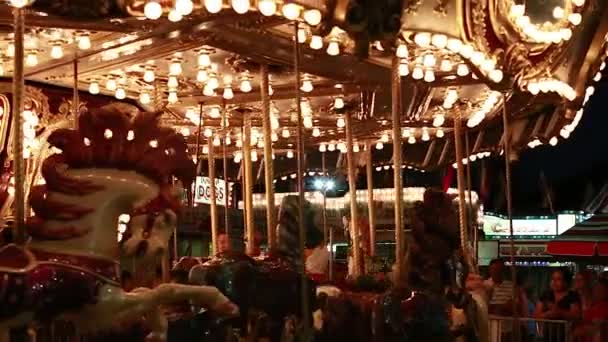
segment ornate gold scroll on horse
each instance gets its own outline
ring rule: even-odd
[[[179,303],[187,301],[225,315],[236,315],[239,309],[214,287],[163,284],[153,289],[141,289],[128,293],[121,289],[119,281],[117,226],[119,215],[132,212],[132,235],[123,243],[127,252],[162,253],[166,250],[171,228],[176,222],[177,201],[171,197],[170,177],[174,176],[186,186],[194,179],[194,166],[187,153],[187,147],[183,137],[170,128],[159,126],[158,114],[140,113],[131,118],[120,112],[108,109],[82,113],[78,121],[78,129],[58,129],[49,136],[48,142],[62,152],[49,156],[43,163],[41,172],[46,184],[32,187],[30,203],[36,215],[29,220],[27,227],[31,239],[27,246],[8,245],[0,249],[0,331],[58,319],[72,321],[81,332],[109,330],[144,318],[150,332],[148,339],[162,340],[166,338],[166,320],[159,310],[159,305]]]

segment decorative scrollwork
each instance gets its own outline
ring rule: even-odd
[[[416,14],[419,8],[422,4],[423,0],[407,0],[405,4],[404,11],[405,13],[410,14]]]
[[[437,3],[435,7],[434,8],[434,12],[441,15],[447,15],[447,8],[449,1],[450,0],[437,0]]]

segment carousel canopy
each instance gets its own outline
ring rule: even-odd
[[[300,105],[305,131],[306,169],[321,169],[319,152],[331,151],[327,167],[342,166],[340,153],[346,151],[345,118],[351,115],[355,154],[372,149],[375,168],[390,164],[393,138],[404,140],[403,167],[426,171],[455,162],[453,135],[455,119],[462,122],[467,142],[465,163],[503,152],[504,137],[502,123],[503,109],[509,114],[514,150],[546,144],[555,145],[570,135],[581,119],[585,104],[594,91],[592,82],[601,79],[605,63],[608,26],[608,2],[577,0],[514,0],[370,1],[180,0],[175,1],[137,0],[44,1],[12,0],[0,6],[0,20],[4,29],[0,41],[0,73],[11,77],[15,47],[12,6],[26,6],[24,51],[26,82],[37,82],[37,87],[76,87],[81,91],[112,96],[119,101],[136,101],[142,108],[164,111],[164,121],[187,137],[191,153],[206,154],[211,146],[226,146],[226,155],[237,163],[243,159],[242,144],[251,144],[253,161],[261,161],[263,152],[262,113],[266,96],[260,92],[262,69],[268,70],[272,148],[277,159],[276,177],[284,177],[294,171],[297,119],[296,86],[301,91]],[[391,136],[391,69],[400,74],[400,137]],[[244,117],[251,117],[251,141],[241,142]],[[294,39],[299,43],[299,84],[294,71]],[[240,168],[229,163],[229,177],[237,177]],[[223,150],[219,147],[213,156],[221,159]]]

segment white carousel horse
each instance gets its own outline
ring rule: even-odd
[[[146,208],[133,218],[136,228],[131,242],[127,241],[127,250],[135,241],[139,247],[145,239],[146,253],[157,253],[168,241],[168,227],[175,224],[175,215],[165,208],[177,209],[169,195],[169,179],[173,175],[187,185],[194,177],[194,166],[188,157],[184,138],[171,129],[158,126],[158,114],[141,113],[132,119],[117,111],[98,111],[80,114],[77,130],[59,129],[49,136],[49,143],[63,152],[46,158],[41,170],[46,184],[34,187],[31,192],[31,206],[36,214],[27,226],[31,241],[25,248],[13,245],[0,249],[0,331],[55,319],[73,321],[80,332],[110,330],[127,322],[140,321],[144,316],[151,331],[148,339],[165,340],[167,325],[158,309],[160,305],[169,305],[188,301],[224,315],[237,315],[238,309],[214,287],[163,284],[153,289],[142,289],[128,293],[122,290],[119,281],[117,225],[119,215],[132,212],[134,208]]]

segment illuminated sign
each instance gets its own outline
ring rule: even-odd
[[[513,220],[513,236],[553,236],[557,235],[557,220],[554,218],[517,218]],[[484,215],[483,222],[483,229],[485,234],[491,236],[510,236],[509,220],[501,217],[490,215]]]
[[[211,183],[209,177],[200,177],[200,176],[196,178],[194,202],[197,204],[211,204]],[[221,206],[225,206],[226,196],[228,196],[228,205],[231,206],[231,198],[230,194],[232,190],[232,183],[227,184],[229,185],[228,191],[226,188],[226,182],[221,179],[215,179],[216,199],[216,204]]]

